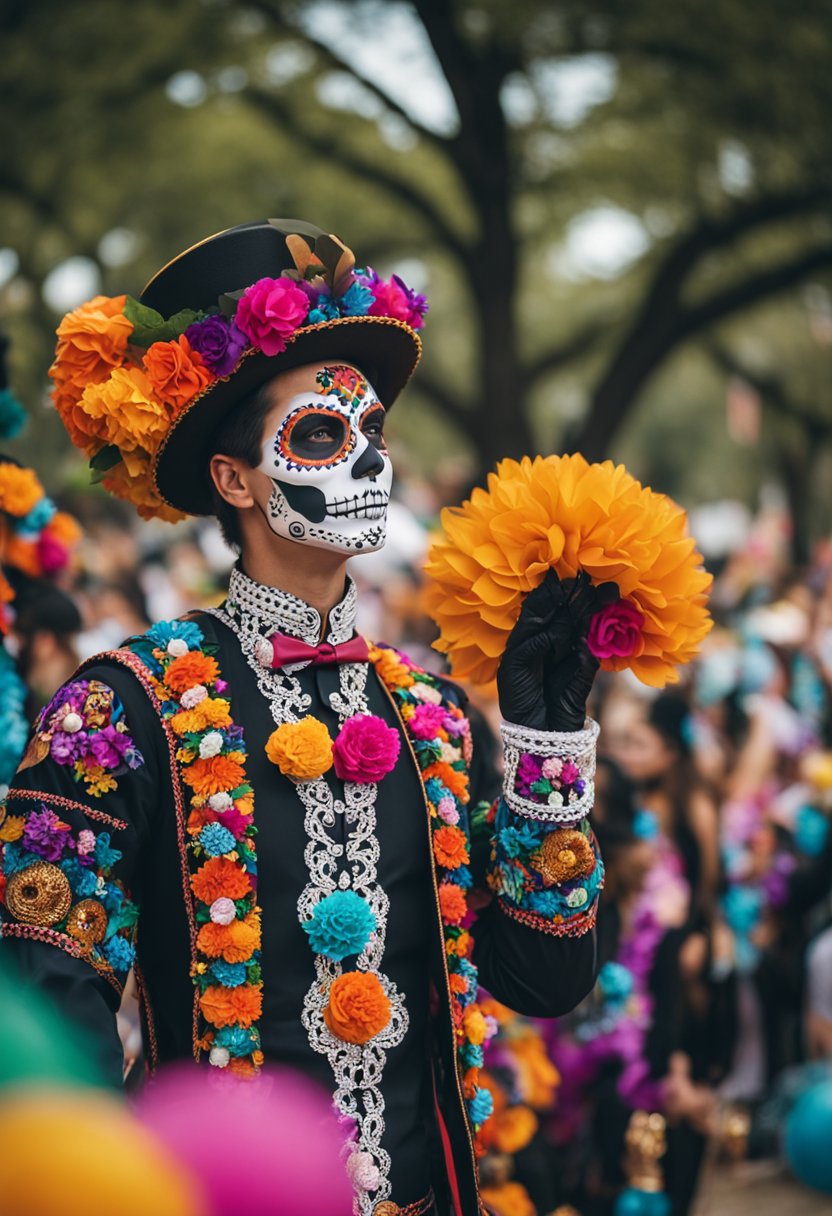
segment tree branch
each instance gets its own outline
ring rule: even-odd
[[[442,412],[463,431],[470,432],[474,419],[474,415],[471,410],[466,409],[462,401],[444,380],[439,379],[428,369],[420,367],[416,385],[419,391],[431,399],[434,404],[439,407]]]
[[[532,389],[540,379],[579,358],[593,349],[601,337],[608,329],[608,323],[596,320],[592,320],[559,344],[545,351],[531,360],[523,370],[523,383],[525,391]]]
[[[376,162],[347,147],[341,139],[316,130],[302,121],[277,95],[250,85],[245,94],[254,107],[322,157],[335,162],[351,172],[380,187],[424,219],[440,241],[464,266],[468,257],[467,247],[460,237],[449,225],[432,200],[402,179],[384,169]]]
[[[761,373],[749,368],[728,348],[715,340],[703,343],[704,349],[716,366],[726,374],[740,378],[753,388],[778,414],[788,419],[795,420],[816,440],[829,436],[832,432],[832,418],[820,416],[809,406],[802,402],[798,402],[787,393],[782,379],[774,375]]]

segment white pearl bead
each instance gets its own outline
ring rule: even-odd
[[[223,1068],[227,1067],[230,1061],[230,1053],[227,1048],[215,1045],[210,1049],[209,1060],[211,1065],[219,1068]]]
[[[187,654],[189,650],[187,642],[181,638],[172,638],[167,645],[167,653],[173,657],[181,657]]]
[[[83,720],[79,714],[71,711],[64,716],[61,724],[62,730],[66,733],[74,734],[81,730],[83,724]]]

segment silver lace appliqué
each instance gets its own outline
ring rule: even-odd
[[[377,784],[345,782],[343,800],[336,799],[325,778],[295,785],[305,812],[304,825],[308,841],[303,855],[310,876],[297,902],[300,923],[309,921],[318,902],[337,889],[354,891],[368,902],[376,918],[376,930],[355,963],[358,970],[375,974],[390,1004],[391,1016],[387,1026],[366,1045],[350,1044],[331,1033],[323,1017],[332,983],[343,973],[342,965],[322,955],[314,956],[315,977],[305,997],[301,1018],[313,1050],[327,1057],[335,1080],[334,1103],[340,1115],[355,1122],[356,1138],[350,1151],[361,1152],[376,1168],[378,1185],[370,1189],[355,1188],[353,1211],[356,1216],[370,1216],[378,1203],[390,1197],[390,1156],[381,1144],[384,1131],[384,1099],[380,1088],[388,1050],[402,1042],[409,1024],[404,995],[382,971],[390,899],[376,878],[380,851],[376,831]],[[272,595],[261,595],[259,586],[235,570],[225,608],[210,611],[235,632],[277,726],[296,721],[310,711],[311,699],[291,672],[263,667],[256,657],[257,641],[276,628],[296,632],[300,624],[290,626],[285,613],[279,623],[272,614],[276,605]],[[330,703],[341,724],[349,717],[370,712],[366,694],[368,663],[339,665],[339,690],[330,695]],[[328,640],[338,645],[353,634],[354,594],[352,607],[331,616]],[[312,617],[302,617],[301,608],[321,619],[315,611],[296,599],[288,608],[310,633],[302,639],[315,645],[321,633],[311,636]],[[345,846],[335,839],[334,828],[342,815],[347,829]],[[352,582],[340,609],[354,590]],[[366,1168],[354,1176],[368,1179]],[[349,616],[347,638],[342,634]],[[266,621],[260,611],[269,611]]]

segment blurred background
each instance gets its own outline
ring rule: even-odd
[[[690,1128],[684,1179],[665,1179],[676,1211],[821,1213],[832,1185],[827,1162],[790,1163],[808,1189],[783,1170],[787,1112],[832,1054],[832,849],[829,830],[832,718],[832,0],[629,1],[427,0],[242,0],[0,2],[0,330],[9,338],[8,381],[31,415],[28,428],[5,449],[37,470],[49,494],[85,528],[77,556],[58,581],[80,607],[80,627],[48,603],[17,620],[17,647],[36,709],[83,658],[160,618],[217,600],[233,557],[210,522],[148,525],[94,487],[49,403],[47,374],[60,315],[95,294],[138,293],[153,272],[196,239],[249,218],[296,215],[341,235],[364,264],[400,275],[430,299],[423,366],[389,421],[397,485],[387,549],[358,563],[364,629],[438,666],[417,594],[422,559],[441,507],[460,501],[500,457],[579,450],[591,459],[613,458],[684,505],[715,582],[716,630],[674,704],[658,704],[626,678],[601,683],[597,702],[612,777],[598,814],[607,818],[608,905],[619,929],[607,958],[620,961],[630,927],[663,876],[677,901],[661,928],[668,966],[654,968],[642,1054],[663,1089],[670,1129]],[[491,1199],[502,1216],[528,1216],[570,1201],[584,1215],[607,1211],[623,1185],[624,1124],[599,1123],[606,1099],[597,1076],[584,1073],[585,1092],[534,1102],[509,1068],[510,1110],[525,1102],[563,1185],[552,1198],[509,1132],[491,1147]],[[547,1051],[569,1061],[569,1042],[587,1043],[611,997],[602,993]],[[684,1009],[666,1014],[679,1034],[649,1038],[666,996],[685,989]],[[832,1081],[809,1123],[832,1128]],[[518,1177],[536,1197],[531,1209],[511,1184]],[[487,717],[497,716],[493,698],[474,692]],[[574,1109],[593,1137],[575,1137]]]

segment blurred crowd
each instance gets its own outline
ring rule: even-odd
[[[716,1156],[775,1156],[784,1098],[794,1080],[832,1058],[832,845],[832,545],[819,546],[810,569],[796,571],[789,565],[788,518],[770,504],[729,546],[711,553],[716,625],[698,660],[671,690],[653,691],[626,676],[599,676],[592,711],[602,727],[594,822],[607,868],[598,933],[600,975],[592,995],[569,1017],[534,1026],[491,1001],[487,1011],[499,1027],[486,1051],[486,1075],[496,1103],[482,1172],[487,1200],[501,1216],[572,1211],[588,1216],[612,1213],[626,1187],[666,1197],[664,1210],[684,1216]],[[234,557],[210,520],[177,526],[139,524],[123,505],[93,493],[71,493],[60,503],[80,521],[84,535],[72,565],[16,605],[12,636],[34,713],[83,658],[116,645],[154,620],[218,602]],[[399,479],[385,550],[356,562],[362,632],[401,647],[436,670],[442,660],[430,648],[434,630],[420,609],[420,567],[440,508],[465,496],[467,469],[451,461],[429,483],[412,474]],[[499,717],[494,691],[467,690],[485,722],[495,727]],[[127,1056],[140,1054],[137,1027],[128,1001],[122,1013]]]

